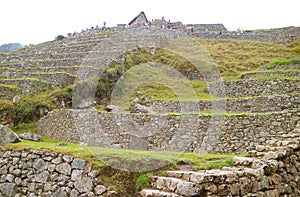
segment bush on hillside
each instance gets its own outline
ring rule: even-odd
[[[59,35],[54,39],[59,40],[63,40],[65,37],[66,36],[60,35]]]

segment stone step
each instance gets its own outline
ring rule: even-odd
[[[158,190],[152,189],[143,189],[140,193],[142,197],[182,197],[174,193],[166,192]]]
[[[295,140],[291,141],[290,140],[289,144],[284,145],[285,143],[289,143],[284,141],[282,142],[278,142],[279,146],[272,145],[274,146],[267,145],[263,146],[265,145],[258,145],[254,148],[256,149],[249,152],[256,152],[260,154],[264,154],[264,152],[268,152],[272,151],[273,152],[277,151],[282,152],[287,148],[297,148],[299,145],[299,143],[294,141]]]
[[[175,193],[179,195],[190,197],[194,196],[198,196],[203,192],[204,188],[203,186],[195,184],[196,183],[186,181],[176,178],[169,177],[165,177],[153,176],[152,178],[151,176],[152,187],[156,189],[165,191]]]
[[[238,177],[236,172],[232,171],[218,170],[203,170],[201,171],[196,171],[198,172],[192,171],[166,171],[166,173],[168,177],[172,177],[180,179],[197,184],[199,184],[211,182],[218,182],[227,183],[236,181]]]
[[[253,167],[256,169],[244,167],[225,167],[227,166],[221,167],[221,169],[219,170],[226,171],[232,171],[232,172],[237,174],[238,176],[239,177],[248,176],[253,176],[257,178],[259,180],[263,178],[264,172],[263,168],[266,164],[267,163],[262,163],[258,161],[259,162],[255,163]],[[239,179],[235,180],[238,182]],[[233,183],[231,182],[230,182],[228,183]]]
[[[252,156],[257,158],[260,159],[269,160],[273,160],[277,159],[281,157],[284,157],[290,149],[294,149],[298,147],[297,146],[295,147],[282,147],[281,146],[282,150],[275,151],[261,152],[255,151],[255,150],[250,152]]]

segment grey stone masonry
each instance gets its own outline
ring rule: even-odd
[[[58,154],[39,150],[25,149],[21,151],[18,151],[11,149],[0,148],[0,196],[14,197],[17,196],[91,196],[101,196],[105,194],[107,190],[106,187],[100,184],[99,170],[94,169],[92,165],[81,159],[62,154]],[[74,166],[73,163],[79,163]],[[79,166],[81,170],[77,170]]]
[[[283,140],[278,140],[274,139],[267,146],[261,145],[256,147],[254,151],[250,152],[251,157],[233,157],[234,167],[223,167],[219,170],[184,171],[167,171],[165,177],[159,176],[152,177],[152,188],[143,189],[141,192],[141,197],[159,197],[164,196],[171,197],[175,197],[179,196],[184,197],[201,196],[205,197],[230,196],[268,196],[272,197],[287,196],[300,196],[299,185],[299,180],[300,164],[299,159],[300,137],[300,124],[298,123],[293,134],[288,134],[282,135]]]
[[[269,139],[281,139],[282,134],[286,134],[294,132],[296,125],[300,118],[300,114],[299,110],[291,111],[284,111],[271,113],[255,114],[219,115],[179,114],[134,114],[112,113],[99,112],[94,110],[88,110],[63,109],[52,111],[39,120],[37,130],[40,134],[50,138],[82,144],[109,147],[117,146],[121,148],[130,149],[164,150],[175,151],[208,152],[215,153],[245,153],[249,150],[253,150],[256,145],[266,144]]]
[[[180,101],[182,102],[174,101],[162,100],[154,101],[150,101],[148,104],[151,110],[157,113],[180,112],[194,112],[215,110],[216,111],[239,112],[270,112],[288,110],[300,110],[300,94],[291,94],[289,95],[285,95],[281,96],[277,95],[261,96],[255,98],[233,99],[226,99],[214,101],[202,101],[196,102]]]
[[[276,95],[288,94],[300,92],[300,81],[298,80],[236,80],[238,81],[222,82],[218,82],[210,83],[206,91],[215,96],[241,97],[250,96]],[[225,88],[223,89],[219,88],[222,84]]]

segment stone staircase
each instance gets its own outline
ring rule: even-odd
[[[299,121],[293,134],[287,134],[282,136],[285,140],[271,140],[264,146],[258,145],[255,150],[250,151],[251,157],[233,157],[234,167],[223,167],[219,170],[185,171],[167,171],[165,177],[157,176],[153,176],[151,179],[152,188],[144,189],[140,192],[142,197],[188,197],[221,196],[267,196],[271,197],[284,196],[300,196],[299,186],[300,162],[300,123]]]

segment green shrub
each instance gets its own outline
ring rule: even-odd
[[[277,60],[273,61],[266,65],[268,65],[268,66],[283,65],[291,65],[300,64],[300,59],[296,58],[297,59],[283,60]]]
[[[151,186],[151,182],[150,177],[154,175],[151,173],[143,173],[137,178],[136,183],[136,189],[139,190],[143,188]]]
[[[63,40],[65,37],[66,36],[60,35],[59,35],[54,39],[59,40]]]

